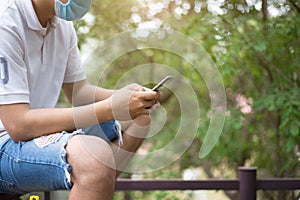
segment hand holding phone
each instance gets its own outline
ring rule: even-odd
[[[158,89],[162,87],[162,85],[163,87],[165,83],[173,78],[173,76],[167,76],[150,90],[154,91],[158,91]],[[148,107],[145,109],[149,109],[152,107]],[[157,108],[152,109],[154,110]]]

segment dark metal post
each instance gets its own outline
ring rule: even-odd
[[[256,200],[256,170],[258,170],[254,167],[240,167],[238,168],[239,172],[239,176],[240,184],[239,186],[240,200]]]
[[[50,200],[50,192],[48,191],[46,192],[44,192],[44,200]]]

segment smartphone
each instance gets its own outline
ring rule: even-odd
[[[159,88],[163,86],[164,86],[164,84],[168,81],[174,77],[172,76],[166,76],[166,77],[151,89],[154,91],[158,91]]]

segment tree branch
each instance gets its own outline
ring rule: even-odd
[[[300,8],[293,0],[289,0],[289,1],[297,11],[300,15]]]
[[[268,18],[268,12],[267,8],[268,4],[267,6],[267,0],[262,0],[262,7],[263,21],[266,22]]]

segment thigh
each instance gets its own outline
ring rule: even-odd
[[[6,143],[1,146],[0,163],[0,193],[24,193],[34,191],[45,191],[63,189],[70,189],[71,185],[69,179],[71,171],[70,165],[66,161],[66,154],[65,147],[68,141],[75,133],[68,133],[64,132],[62,133],[54,134],[47,137],[40,138],[29,141],[16,143],[9,138]]]

